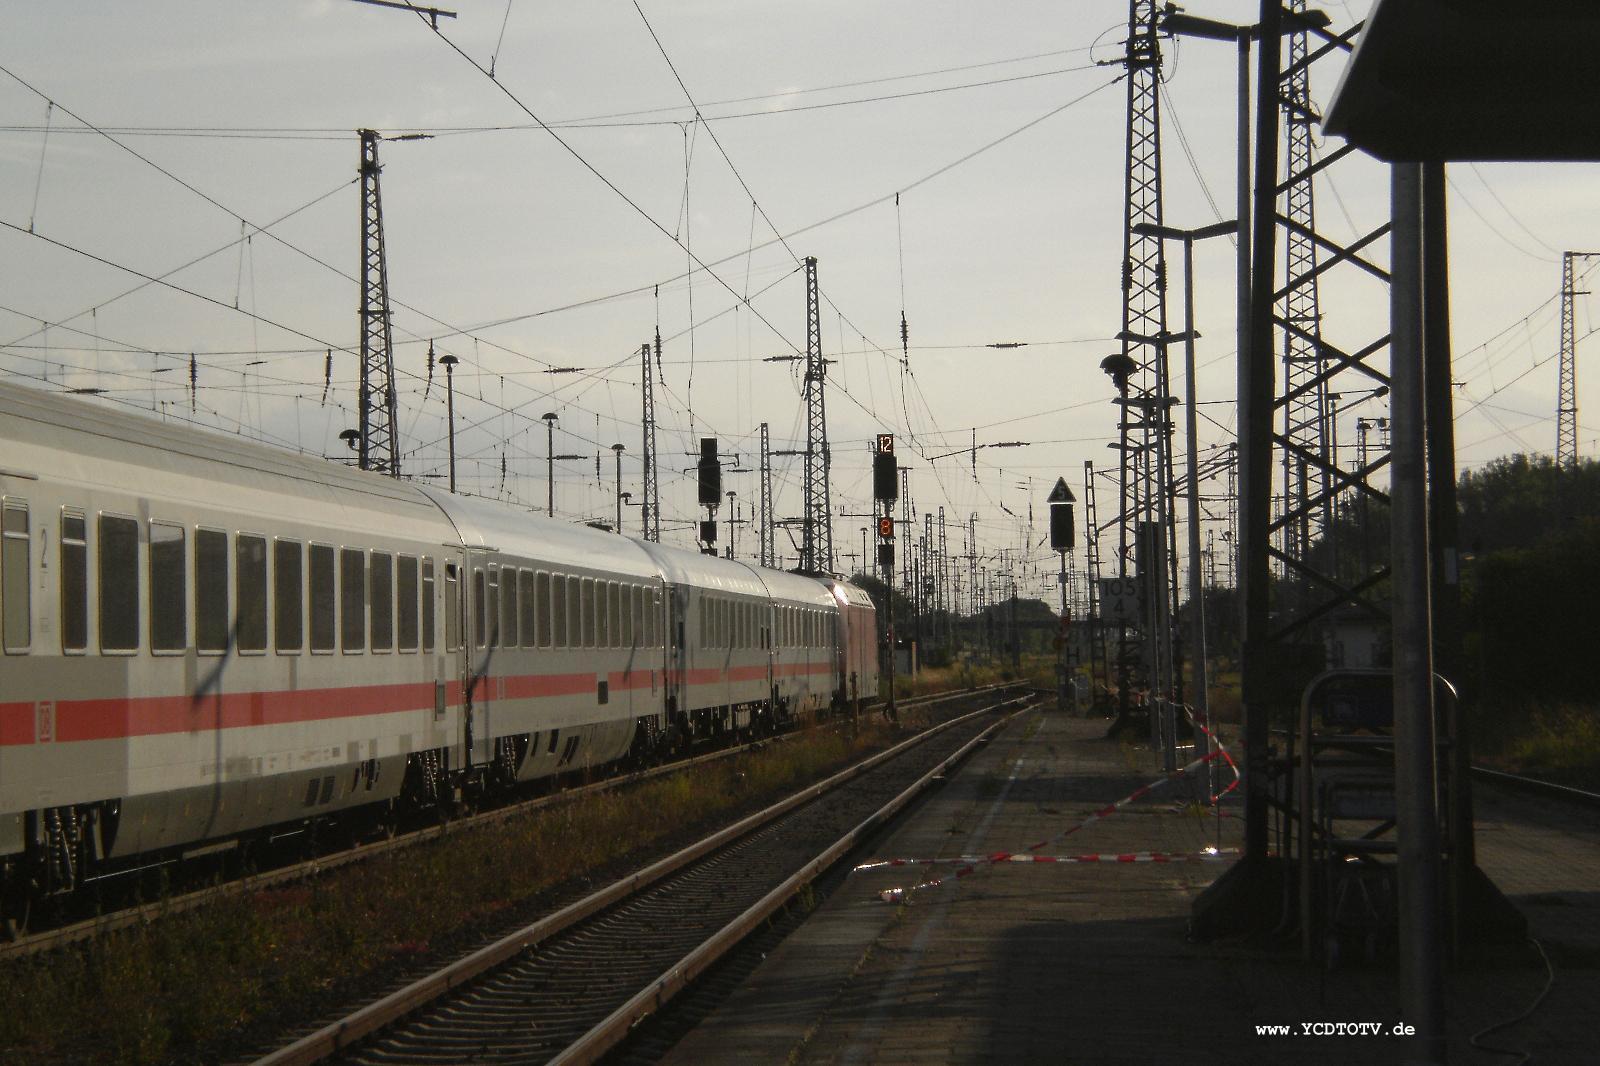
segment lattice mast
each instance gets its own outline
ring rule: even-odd
[[[806,371],[804,379],[808,429],[804,467],[805,489],[805,513],[802,548],[802,569],[820,573],[832,573],[834,569],[829,483],[830,457],[826,431],[825,388],[826,363],[822,355],[819,299],[816,257],[806,257],[805,262],[807,325]]]
[[[947,647],[951,641],[951,602],[949,582],[950,574],[946,520],[944,507],[940,506],[938,513],[938,539],[937,546],[938,572],[936,592],[937,606],[941,618],[942,642]]]
[[[1169,444],[1164,398],[1166,390],[1166,274],[1163,239],[1134,232],[1139,224],[1163,225],[1159,98],[1161,55],[1156,29],[1158,6],[1155,0],[1131,0],[1124,64],[1127,70],[1127,108],[1122,331],[1122,354],[1138,367],[1130,376],[1124,416],[1130,429],[1142,429],[1143,445],[1126,485],[1119,518],[1119,576],[1127,577],[1130,549],[1128,523],[1153,522],[1158,499],[1164,498],[1164,456]],[[1167,597],[1165,573],[1152,554],[1145,572],[1138,574],[1145,586],[1147,670],[1157,670],[1162,640],[1156,631]]]
[[[1284,235],[1284,285],[1280,311],[1284,332],[1284,432],[1288,444],[1283,453],[1284,494],[1290,519],[1285,526],[1285,551],[1295,559],[1305,560],[1319,535],[1333,531],[1333,496],[1329,491],[1329,392],[1322,345],[1314,186],[1313,127],[1321,121],[1310,95],[1308,33],[1302,28],[1287,37],[1288,54],[1280,89],[1285,132]],[[1306,0],[1293,0],[1289,6],[1296,14],[1305,12]],[[1321,498],[1320,508],[1310,501]]]
[[[767,568],[774,568],[776,564],[774,517],[772,494],[769,424],[763,421],[760,425],[760,565]]]
[[[660,333],[657,329],[654,342],[654,352],[656,367],[652,367],[652,346],[649,342],[641,346],[642,430],[643,505],[644,540],[660,542],[660,508],[654,397],[654,371],[659,366],[661,346]]]
[[[1563,266],[1557,412],[1556,463],[1559,468],[1574,469],[1577,463],[1577,404],[1575,386],[1575,355],[1576,341],[1574,315],[1575,297],[1587,294],[1577,289],[1576,261],[1581,258],[1591,258],[1600,253],[1567,251],[1563,253]]]
[[[362,469],[399,476],[396,405],[393,377],[392,335],[379,175],[378,134],[371,130],[360,130],[360,173],[362,188],[361,243],[361,371],[359,393],[358,465]]]
[[[909,467],[899,467],[901,516],[900,522],[901,536],[901,566],[900,573],[903,593],[915,603],[914,587],[913,526],[915,510],[912,503],[909,488]]]
[[[1099,543],[1100,527],[1097,510],[1093,461],[1084,461],[1085,504],[1085,541],[1088,594],[1086,623],[1089,629],[1091,681],[1095,683],[1094,691],[1098,693],[1108,691],[1112,679],[1109,673],[1105,631],[1099,610],[1099,582],[1102,576]]]

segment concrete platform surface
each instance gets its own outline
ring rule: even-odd
[[[1382,965],[1348,965],[1326,973],[1300,962],[1287,935],[1283,951],[1186,942],[1187,916],[1195,894],[1224,870],[1227,861],[1135,864],[1002,864],[912,895],[905,905],[883,902],[878,892],[933,877],[929,867],[894,867],[855,874],[761,965],[742,989],[683,1040],[666,1061],[674,1064],[1117,1063],[1383,1063],[1404,1061],[1407,1042],[1388,1032],[1400,1020],[1394,974]],[[880,845],[881,858],[921,858],[1015,850],[1065,829],[1158,776],[1150,752],[1103,739],[1105,724],[1036,709],[1018,717]],[[1534,1052],[1538,1064],[1600,1063],[1600,832],[1594,819],[1514,797],[1483,796],[1480,803],[1479,863],[1524,912],[1558,966],[1548,996],[1530,1019],[1486,1037],[1487,1043]],[[1240,827],[1230,802],[1221,821],[1184,809],[1185,787],[1176,784],[1088,826],[1043,853],[1198,853],[1207,846],[1237,847]],[[1526,1009],[1547,983],[1546,968],[1530,946],[1476,960],[1449,975],[1450,1062],[1504,1064],[1515,1059],[1468,1046],[1472,1033]],[[1339,1034],[1337,1023],[1378,1023],[1381,1035]],[[1326,1033],[1304,1032],[1301,1023],[1334,1023]],[[1267,1035],[1259,1026],[1288,1026],[1293,1035]]]

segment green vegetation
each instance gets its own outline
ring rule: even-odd
[[[16,1062],[209,1062],[240,1051],[252,1032],[271,1035],[285,1020],[319,1015],[381,981],[383,974],[540,910],[550,898],[601,880],[620,866],[675,849],[732,815],[758,808],[897,738],[876,715],[864,715],[852,739],[842,730],[820,730],[685,772],[535,811],[324,874],[306,883],[229,900],[51,954],[0,963],[6,1010],[0,1012],[0,1059]],[[902,713],[902,725],[926,725],[926,713],[911,707]]]
[[[1463,614],[1468,676],[1461,678],[1471,711],[1476,757],[1504,767],[1577,785],[1600,786],[1600,703],[1592,671],[1596,605],[1600,603],[1600,463],[1582,459],[1573,470],[1557,469],[1549,458],[1516,455],[1463,474],[1458,487],[1461,522]]]

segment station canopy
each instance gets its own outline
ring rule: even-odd
[[[1386,161],[1600,161],[1600,0],[1376,0],[1327,113],[1323,128]]]

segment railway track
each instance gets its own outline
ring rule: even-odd
[[[257,1066],[283,1066],[324,1061],[383,1064],[495,1061],[574,1063],[594,1061],[763,923],[796,900],[799,893],[1002,724],[998,712],[1028,705],[1031,695],[999,701],[935,727],[463,957],[261,1058]]]
[[[1475,766],[1471,770],[1474,777],[1517,791],[1534,794],[1589,806],[1600,806],[1600,792],[1589,791],[1544,780],[1481,767]]]
[[[394,837],[299,861],[255,874],[211,884],[153,902],[134,905],[0,942],[0,960],[45,952],[98,937],[114,931],[184,913],[225,898],[253,893],[311,878],[334,869],[551,806],[573,802],[594,793],[635,784],[684,771],[705,763],[723,759],[794,734],[784,734],[737,745],[544,795],[516,801],[437,824],[401,833]],[[968,690],[937,693],[898,701],[902,707],[921,706],[956,700],[974,694]],[[974,691],[981,692],[1015,687],[1010,685],[992,685]]]

